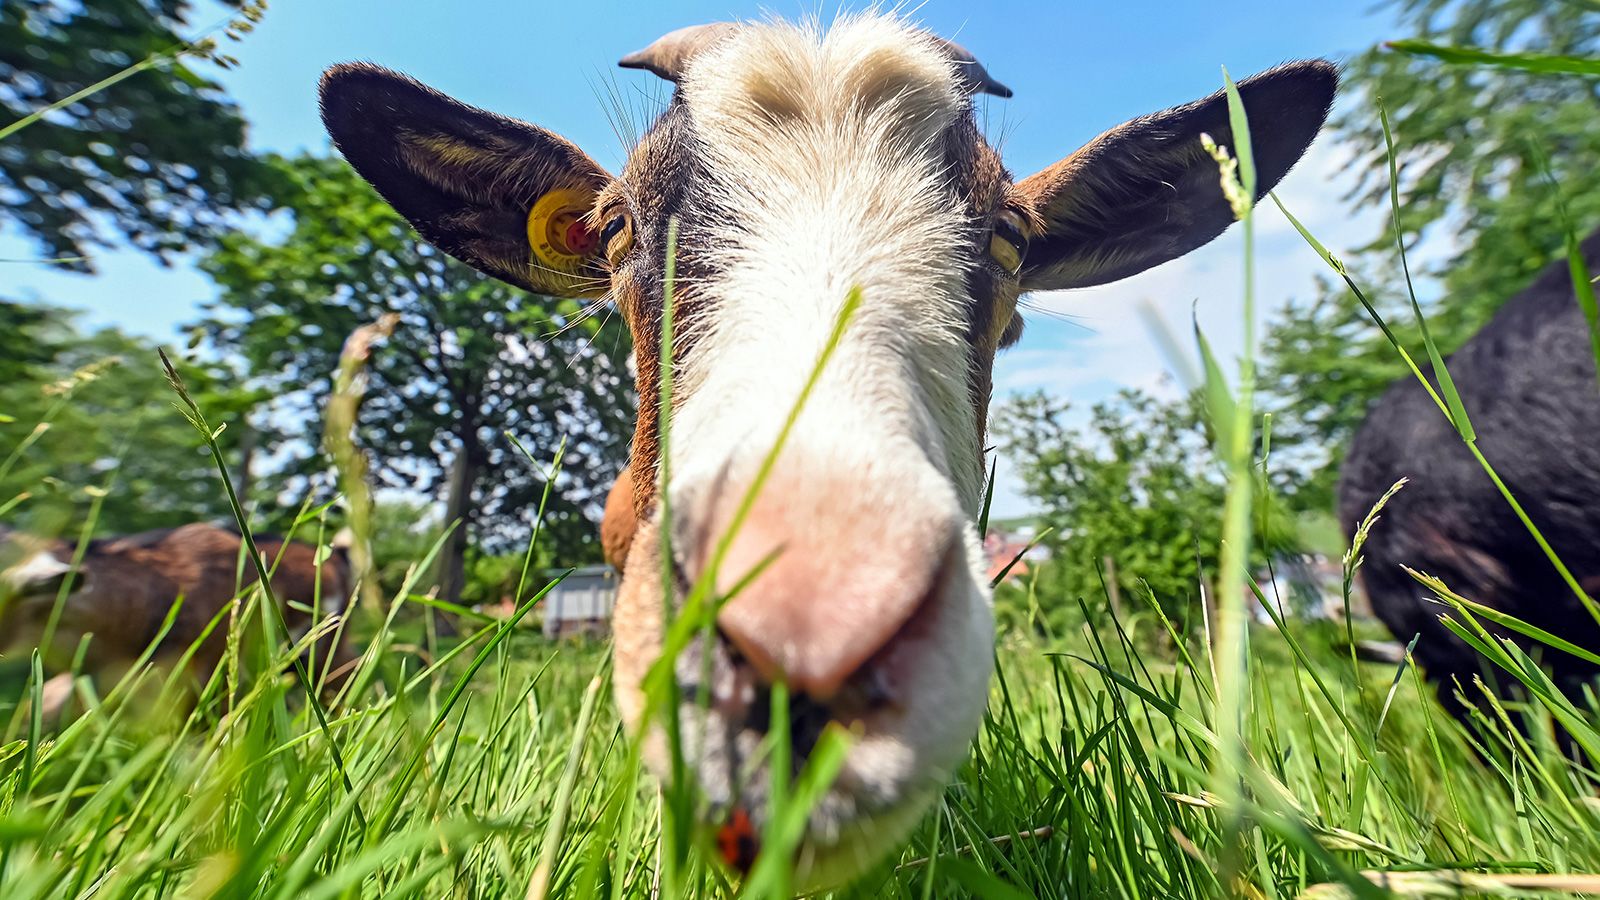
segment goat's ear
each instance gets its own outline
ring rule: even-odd
[[[396,72],[364,63],[334,66],[324,74],[320,88],[322,119],[338,149],[361,175],[432,244],[482,272],[535,292],[563,296],[598,296],[606,291],[606,281],[596,266],[596,242],[583,223],[597,193],[611,178],[574,144],[547,130],[463,104]]]
[[[1019,183],[1018,191],[1038,216],[1020,277],[1024,290],[1048,290],[1089,286],[1118,280],[1182,255],[1214,239],[1235,219],[1222,193],[1218,165],[1201,144],[1204,133],[1232,152],[1233,142],[1225,93],[1219,92],[1204,99],[1134,120],[1108,131],[1072,155]],[[1249,123],[1259,198],[1272,189],[1307,149],[1327,118],[1338,80],[1337,68],[1326,60],[1288,63],[1238,83]]]

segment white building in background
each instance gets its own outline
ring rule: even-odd
[[[1273,566],[1258,571],[1254,578],[1262,593],[1276,608],[1281,603],[1283,613],[1296,618],[1342,620],[1344,616],[1343,567],[1341,560],[1320,554],[1288,554],[1275,557]],[[1356,619],[1373,619],[1373,613],[1358,582],[1352,589],[1350,615]],[[1246,602],[1259,623],[1268,624],[1271,618],[1247,585],[1245,589]]]
[[[555,639],[577,635],[603,637],[609,634],[611,613],[615,600],[619,576],[610,566],[598,565],[578,568],[551,589],[540,604],[543,614],[543,633],[546,638]]]

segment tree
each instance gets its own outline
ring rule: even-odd
[[[1358,56],[1345,72],[1345,89],[1382,102],[1391,120],[1397,162],[1401,228],[1409,246],[1430,231],[1449,230],[1456,252],[1420,274],[1438,280],[1439,297],[1421,296],[1432,335],[1445,353],[1456,349],[1563,248],[1564,226],[1556,205],[1559,190],[1580,237],[1600,222],[1600,191],[1593,190],[1595,161],[1600,158],[1600,79],[1448,64],[1379,47]],[[1261,384],[1267,406],[1275,410],[1280,443],[1302,450],[1301,489],[1293,501],[1303,508],[1330,508],[1342,450],[1378,395],[1406,370],[1391,347],[1342,282],[1329,279],[1312,307],[1288,305],[1266,334]],[[1583,56],[1600,55],[1600,15],[1591,4],[1571,0],[1392,0],[1404,35],[1435,43],[1499,50]],[[1392,230],[1385,228],[1347,264],[1415,358],[1426,358],[1409,306]],[[1351,199],[1360,206],[1390,207],[1388,162],[1377,110],[1369,102],[1352,108],[1333,123],[1336,136],[1356,151],[1360,179]]]
[[[221,287],[205,327],[219,350],[237,355],[254,381],[280,398],[275,415],[303,423],[299,445],[277,448],[298,457],[283,474],[298,479],[320,478],[327,466],[314,451],[342,342],[354,329],[390,312],[399,316],[396,330],[370,358],[359,432],[379,486],[445,500],[444,521],[463,523],[441,553],[447,563],[441,591],[448,600],[458,598],[464,570],[464,534],[492,552],[525,542],[544,486],[542,469],[564,438],[568,445],[541,537],[563,563],[599,558],[594,525],[612,480],[624,460],[634,412],[626,332],[615,318],[571,301],[534,296],[482,276],[417,239],[407,224],[341,160],[310,156],[272,161],[286,187],[278,199],[293,218],[286,234],[266,236],[233,232],[201,265]],[[540,461],[530,463],[505,437],[513,433]]]
[[[1284,305],[1262,339],[1261,405],[1274,415],[1272,439],[1284,501],[1298,511],[1333,511],[1339,468],[1346,447],[1377,397],[1396,379],[1412,376],[1400,357],[1380,334],[1381,347],[1372,340],[1377,328],[1341,279],[1318,278],[1316,299],[1309,306],[1291,301]],[[1426,362],[1426,355],[1407,296],[1392,289],[1389,278],[1404,280],[1402,274],[1380,263],[1355,270],[1357,283],[1371,287],[1368,298],[1416,359]],[[1386,275],[1359,274],[1373,270],[1390,273]]]
[[[1413,241],[1429,228],[1447,227],[1455,234],[1459,251],[1438,266],[1449,299],[1431,320],[1453,348],[1465,340],[1505,299],[1520,290],[1563,246],[1563,225],[1555,210],[1556,191],[1561,190],[1579,228],[1600,222],[1600,193],[1590,189],[1600,151],[1600,79],[1452,64],[1377,47],[1355,58],[1346,74],[1346,87],[1383,102],[1395,136],[1402,232]],[[1494,50],[1581,56],[1600,56],[1600,15],[1590,3],[1566,0],[1392,0],[1406,35],[1429,42]],[[1335,123],[1337,134],[1357,152],[1360,178],[1352,197],[1361,205],[1390,208],[1387,153],[1374,109],[1354,108]],[[1393,233],[1376,235],[1369,250],[1391,252]]]
[[[0,4],[0,123],[9,124],[157,54],[161,61],[0,140],[0,222],[10,220],[52,257],[77,258],[112,241],[102,224],[106,222],[136,247],[162,256],[208,242],[227,210],[266,206],[269,173],[245,149],[245,121],[218,85],[189,68],[178,53],[193,10],[188,0],[8,0]],[[72,264],[87,271],[87,261]]]
[[[212,458],[202,449],[200,437],[174,406],[154,345],[109,328],[85,334],[76,329],[71,314],[58,308],[0,302],[0,344],[27,354],[20,362],[15,356],[0,365],[0,412],[13,421],[0,420],[0,508],[6,521],[20,520],[45,534],[79,526],[102,488],[113,486],[101,499],[98,534],[121,533],[231,516]],[[190,363],[180,366],[187,385],[208,409],[237,417],[258,398],[233,388],[228,374],[212,365]],[[236,455],[238,434],[234,431],[219,436],[226,453]]]
[[[0,300],[0,340],[7,349],[6,353],[0,356],[0,386],[15,385],[36,377],[39,367],[48,366],[60,351],[63,333],[68,327],[67,316],[64,311],[44,306],[22,304]]]
[[[1203,583],[1215,575],[1226,486],[1223,470],[1208,445],[1199,395],[1165,403],[1131,388],[1094,407],[1084,427],[1069,425],[1070,405],[1041,393],[1016,397],[999,408],[994,430],[1005,451],[1018,467],[1027,494],[1035,503],[1041,523],[1054,529],[1046,542],[1051,552],[1040,594],[1067,603],[1083,597],[1092,603],[1104,593],[1097,568],[1107,556],[1114,560],[1116,584],[1124,597],[1143,597],[1145,584],[1175,622],[1199,621],[1190,615]],[[1276,514],[1262,519],[1268,525],[1258,537],[1258,562],[1271,552],[1293,546],[1290,530]]]

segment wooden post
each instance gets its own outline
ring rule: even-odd
[[[1122,621],[1122,610],[1119,585],[1116,578],[1116,567],[1113,557],[1108,554],[1102,557],[1104,575],[1106,582],[1109,600],[1114,618],[1118,621]]]

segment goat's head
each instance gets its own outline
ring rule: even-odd
[[[72,565],[70,549],[60,543],[44,541],[0,525],[0,656],[28,646],[30,640],[38,637],[59,593],[65,588],[69,596],[81,588],[85,580],[84,573]],[[60,648],[42,648],[47,655]]]
[[[1121,125],[1041,173],[1015,183],[974,121],[973,94],[1010,95],[967,52],[892,17],[863,15],[821,30],[775,24],[703,26],[674,33],[622,62],[677,82],[672,99],[615,178],[555,133],[465,106],[400,75],[364,64],[332,68],[321,88],[325,122],[343,154],[429,241],[489,274],[540,293],[613,298],[634,335],[640,405],[629,482],[636,524],[615,617],[617,701],[630,724],[646,715],[641,681],[662,653],[664,594],[678,601],[707,571],[721,593],[761,569],[716,615],[713,639],[691,644],[666,671],[676,672],[686,766],[714,812],[760,829],[768,813],[762,743],[770,720],[769,685],[782,677],[790,693],[792,758],[798,768],[826,723],[837,720],[857,732],[841,773],[812,815],[798,862],[810,882],[847,876],[874,859],[911,825],[962,759],[981,721],[992,662],[992,618],[973,523],[983,490],[983,447],[994,354],[1020,335],[1019,294],[1112,282],[1207,243],[1233,220],[1200,134],[1232,144],[1222,94]],[[1309,145],[1327,115],[1337,76],[1329,63],[1286,64],[1239,85],[1252,123],[1260,191],[1270,190]],[[738,532],[718,548],[854,289],[861,303]],[[677,222],[673,399],[669,466],[662,466],[659,373],[669,227]],[[644,748],[655,769],[667,773],[665,742],[656,728]],[[754,850],[730,841],[725,854],[747,865]],[[607,549],[629,546],[628,534],[607,535]]]

